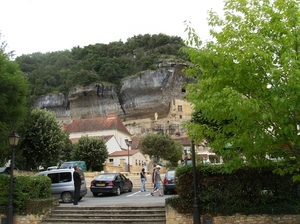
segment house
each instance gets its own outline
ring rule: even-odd
[[[131,135],[125,126],[120,119],[116,114],[112,113],[107,116],[103,117],[90,118],[74,120],[69,125],[65,125],[64,128],[70,136],[70,141],[76,141],[73,139],[78,139],[86,135],[90,137],[113,136],[116,140],[119,145],[115,150],[112,149],[112,151],[116,151],[120,150],[120,148],[127,148],[125,141],[126,138],[130,138]]]
[[[108,135],[104,136],[98,136],[96,137],[102,138],[103,138],[103,139],[105,143],[107,148],[108,154],[113,153],[115,151],[120,151],[121,149],[121,148],[115,137],[112,135]],[[73,144],[77,142],[80,139],[78,138],[73,138],[71,139],[70,137],[70,139]]]
[[[75,120],[68,125],[63,125],[63,128],[69,135],[70,140],[74,143],[78,141],[82,136],[95,137],[103,138],[107,148],[110,157],[108,158],[104,167],[104,171],[106,172],[110,171],[108,166],[114,166],[119,168],[113,170],[116,172],[128,172],[128,153],[129,157],[130,166],[133,169],[129,172],[140,172],[142,165],[146,165],[146,157],[141,153],[137,150],[129,150],[133,148],[131,146],[127,146],[125,140],[126,138],[130,139],[131,135],[125,126],[116,114],[109,114],[108,116]],[[133,147],[137,147],[135,141],[134,141]]]
[[[128,162],[129,160],[130,169],[130,173],[140,173],[143,167],[147,170],[147,157],[138,150],[131,149],[133,150],[126,150],[116,151],[110,154],[109,155],[107,161],[111,165],[118,166],[122,166],[124,163],[123,167],[125,168],[121,171],[123,172],[128,172]]]

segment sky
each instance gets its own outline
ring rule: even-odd
[[[83,47],[92,44],[101,43],[106,44],[119,40],[126,42],[128,38],[141,34],[157,34],[162,33],[171,36],[180,36],[184,40],[188,39],[185,29],[184,21],[189,21],[199,37],[203,40],[209,39],[209,28],[207,22],[207,11],[211,9],[221,15],[223,14],[223,0],[153,0],[149,1],[139,0],[0,0],[0,30],[1,36],[0,43],[4,41],[8,44],[7,51],[15,51],[16,56],[38,52],[44,53],[49,52],[65,50],[70,50],[74,47],[78,46]]]

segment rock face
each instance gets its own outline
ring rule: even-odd
[[[171,100],[182,99],[185,93],[185,84],[195,81],[189,78],[181,71],[183,67],[180,65],[175,65],[172,69],[166,68],[158,70],[150,70],[128,78],[124,79],[121,84],[120,92],[118,92],[115,86],[102,83],[99,83],[83,87],[75,87],[69,93],[67,97],[62,94],[53,94],[39,97],[36,101],[34,106],[47,109],[55,112],[57,117],[66,120],[67,116],[71,120],[92,117],[104,116],[110,113],[115,113],[121,118],[129,120],[141,119],[151,117],[157,112],[160,118],[166,117],[169,113]]]

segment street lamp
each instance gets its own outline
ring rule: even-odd
[[[184,157],[185,165],[187,165],[187,149],[184,149]]]
[[[132,142],[132,140],[127,138],[126,136],[125,141],[125,142],[128,148],[128,171],[130,174],[130,169],[129,154],[129,147],[131,146]]]
[[[200,218],[199,207],[197,193],[198,184],[197,179],[196,162],[195,157],[195,148],[194,141],[192,141],[192,158],[193,172],[194,190],[194,206],[193,204],[194,210],[194,219],[193,223],[196,224],[200,224]]]
[[[17,147],[20,136],[14,131],[10,134],[9,139],[9,143],[12,148],[11,160],[10,165],[10,183],[9,200],[8,211],[7,216],[8,224],[13,224],[13,179],[14,163],[15,151],[15,147],[16,145]]]

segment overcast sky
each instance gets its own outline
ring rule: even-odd
[[[103,43],[107,44],[114,41],[121,41],[126,42],[128,38],[141,34],[156,34],[163,33],[172,36],[181,36],[184,40],[188,37],[184,31],[185,29],[184,20],[190,21],[192,25],[203,41],[209,38],[207,20],[207,11],[212,9],[222,16],[223,0],[153,0],[149,1],[139,0],[0,0],[0,33],[2,34],[1,41],[6,41],[9,47],[8,50],[14,50],[16,55],[29,54],[36,52],[48,52],[69,49],[76,46],[86,46],[90,44]]]

